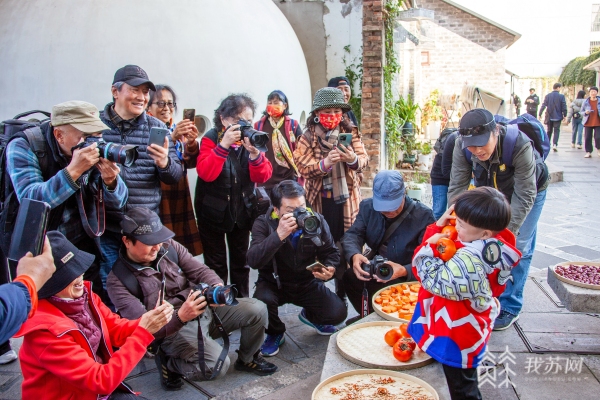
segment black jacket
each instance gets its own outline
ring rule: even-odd
[[[432,185],[438,185],[449,186],[452,161],[452,156],[455,143],[458,132],[454,132],[449,135],[444,144],[443,150],[439,153],[437,153],[434,159],[432,169],[430,175]]]
[[[561,120],[567,116],[567,109],[565,96],[554,89],[553,91],[546,95],[546,96],[539,112],[540,118],[546,108],[550,120]]]
[[[387,258],[391,261],[405,266],[408,273],[406,281],[414,280],[411,267],[414,250],[420,245],[427,226],[435,221],[432,210],[421,203],[413,200],[405,195],[405,204],[401,215],[406,212],[410,204],[414,202],[415,207],[390,237],[387,246]],[[386,219],[381,213],[374,210],[372,199],[365,199],[360,204],[359,212],[354,223],[341,239],[341,243],[348,263],[352,266],[352,255],[361,254],[365,243],[372,249],[378,249],[384,236],[386,228]]]
[[[529,112],[534,112],[537,117],[537,112],[540,101],[539,102],[539,97],[535,94],[528,96],[526,100],[532,100],[534,101],[532,102],[528,102],[526,101],[526,110]]]
[[[166,128],[166,125],[156,118],[149,116],[144,112],[133,121],[131,129],[121,132],[108,116],[107,111],[115,103],[109,103],[100,114],[101,120],[112,130],[103,132],[104,141],[138,146],[139,157],[131,167],[120,166],[121,170],[120,175],[128,187],[128,200],[125,208],[142,206],[150,209],[160,215],[159,207],[161,199],[161,181],[167,184],[175,184],[182,178],[184,169],[176,153],[174,144],[169,136],[169,161],[166,169],[160,169],[146,151],[151,127]],[[107,229],[116,232],[120,232],[119,223],[122,215],[107,212]]]
[[[305,270],[307,266],[317,261],[326,266],[338,267],[340,259],[339,250],[335,245],[327,224],[322,215],[315,213],[321,223],[321,236],[322,246],[316,246],[311,239],[300,237],[296,249],[292,246],[290,238],[281,241],[276,231],[279,221],[271,216],[274,209],[270,208],[267,213],[257,218],[252,228],[252,241],[246,256],[247,263],[251,268],[259,270],[259,278],[276,284],[272,259],[275,258],[280,279],[282,285],[301,285],[306,284],[315,279],[311,271]]]

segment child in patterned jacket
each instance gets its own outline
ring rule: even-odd
[[[478,386],[477,367],[483,358],[494,322],[500,311],[500,304],[496,298],[503,292],[512,268],[517,265],[521,255],[516,248],[514,235],[506,228],[511,218],[510,205],[502,193],[491,187],[482,187],[462,193],[456,198],[456,203],[447,210],[438,221],[427,228],[422,245],[416,249],[413,261],[413,273],[422,283],[415,312],[407,330],[423,351],[442,364],[452,399],[482,399]],[[458,236],[456,243],[457,250],[454,256],[444,263],[435,247],[438,239],[449,236],[440,232],[455,217]],[[453,210],[457,217],[451,216]]]

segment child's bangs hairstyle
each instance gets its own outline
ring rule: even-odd
[[[482,229],[487,229],[496,232],[500,232],[508,226],[511,218],[511,212],[510,205],[505,196],[499,191],[490,187],[481,187],[467,191],[459,195],[456,199],[454,209],[456,216],[470,225]]]

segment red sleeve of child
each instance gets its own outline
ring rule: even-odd
[[[214,143],[211,139],[204,137],[201,142],[200,150],[197,161],[196,168],[199,178],[206,182],[211,182],[217,179],[222,170],[230,150],[222,147]]]

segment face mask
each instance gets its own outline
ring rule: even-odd
[[[339,125],[342,119],[342,114],[321,114],[319,117],[320,124],[325,128],[328,130],[332,130]]]
[[[271,117],[278,118],[283,114],[284,110],[283,106],[279,105],[267,105],[266,110],[267,112]]]

